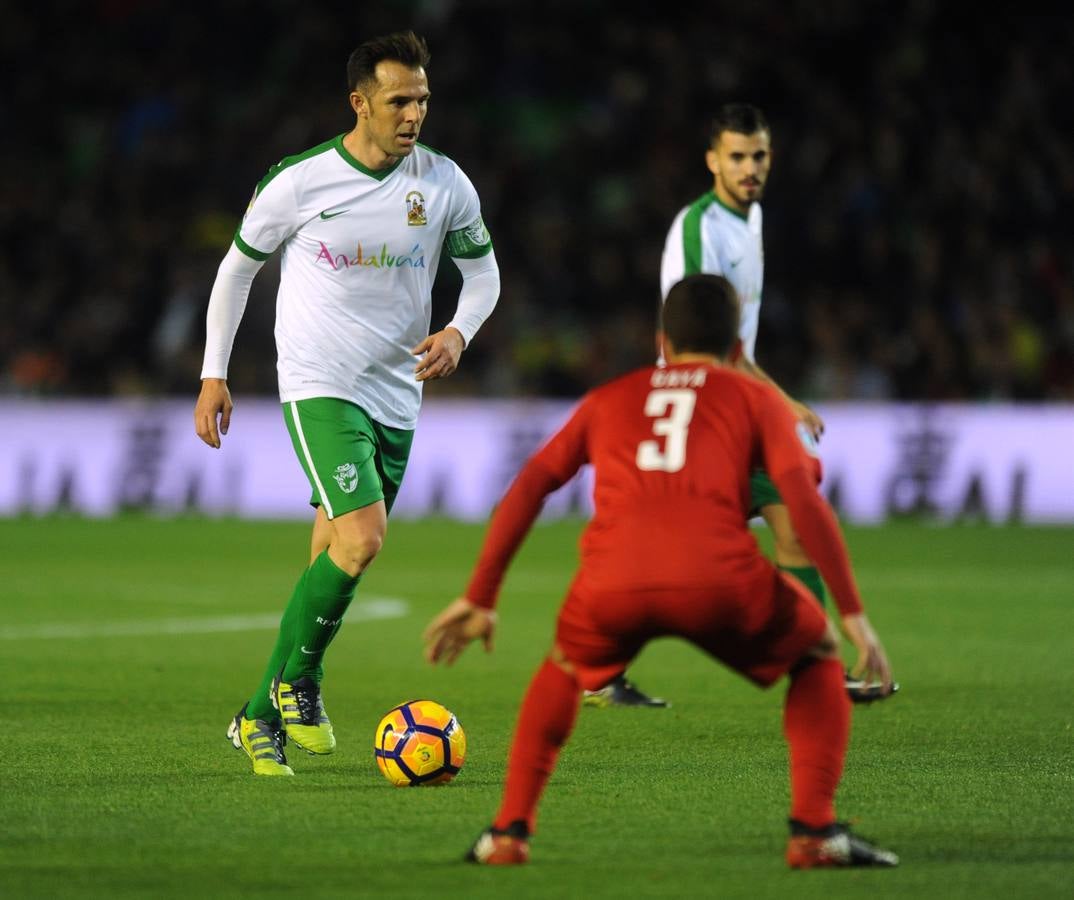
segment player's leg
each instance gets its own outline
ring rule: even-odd
[[[333,530],[330,522],[323,508],[318,504],[311,534],[311,542],[310,563],[311,565],[323,551],[327,550],[331,542]]]
[[[826,621],[823,637],[790,669],[790,682],[784,704],[783,730],[790,754],[791,805],[790,819],[812,828],[826,827],[835,821],[835,793],[841,778],[850,729],[850,702],[842,688],[842,668],[838,654],[838,637],[831,623]]]
[[[717,588],[709,598],[686,595],[665,601],[671,610],[660,624],[666,632],[680,634],[761,687],[769,687],[787,673],[791,677],[784,708],[784,734],[789,747],[791,792],[790,820],[793,843],[802,829],[824,834],[836,828],[834,800],[842,772],[849,734],[851,704],[844,690],[838,635],[820,606],[800,582],[760,560],[761,565],[751,576]],[[832,865],[862,865],[866,843],[848,835],[862,851],[853,862],[826,863]],[[877,849],[873,864],[891,864]],[[799,867],[789,848],[787,859],[792,866]]]
[[[305,588],[293,631],[294,638],[290,653],[274,680],[272,692],[289,738],[302,748],[313,754],[331,753],[335,747],[334,729],[325,711],[320,688],[323,673],[322,660],[330,644],[338,632],[362,574],[380,550],[386,530],[386,513],[383,500],[331,519],[332,535],[328,548],[322,551],[310,566],[305,575]]]
[[[525,863],[529,856],[528,839],[535,830],[536,810],[543,791],[555,767],[559,753],[573,730],[579,704],[581,690],[573,669],[558,647],[554,647],[531,681],[522,702],[508,759],[503,798],[492,825],[481,834],[467,855],[467,861],[492,865],[507,865]]]
[[[796,579],[781,572],[771,572],[772,576],[744,598],[751,616],[737,632],[719,634],[708,649],[762,687],[772,684],[786,673],[791,677],[784,705],[783,732],[789,748],[791,793],[790,825],[791,835],[785,859],[793,867],[898,864],[894,854],[875,848],[855,836],[835,820],[835,796],[841,778],[849,738],[851,705],[844,688],[838,633],[808,590]]]
[[[576,578],[558,618],[554,647],[531,682],[523,700],[510,751],[502,802],[491,827],[481,834],[466,859],[487,864],[517,864],[528,860],[528,838],[535,830],[537,806],[555,766],[560,752],[572,733],[583,688],[604,685],[612,674],[623,671],[644,642],[637,622],[643,620],[638,603],[630,609],[631,595],[617,596],[613,602],[605,602],[603,596],[587,591]],[[592,610],[614,605],[620,612],[608,626],[594,620]]]
[[[266,775],[293,775],[293,770],[288,766],[284,749],[286,737],[274,694],[275,682],[291,652],[294,643],[295,625],[301,611],[308,568],[300,576],[282,616],[276,639],[261,680],[251,697],[229,724],[227,736],[235,748],[244,750],[252,761],[255,774]],[[318,508],[311,537],[312,560],[329,545],[330,527],[322,509]]]
[[[875,846],[851,832],[847,825],[836,820],[834,798],[841,776],[849,737],[851,704],[844,689],[842,665],[838,653],[839,639],[830,621],[824,636],[791,670],[784,710],[784,732],[790,751],[791,796],[790,835],[786,852],[787,864],[793,868],[872,866],[890,867],[898,865],[898,857],[892,852]]]
[[[312,753],[327,753],[334,749],[335,739],[320,696],[323,654],[337,632],[361,575],[382,544],[386,527],[386,513],[398,490],[409,451],[412,432],[379,426],[355,405],[328,397],[283,405],[284,416],[297,455],[311,483],[311,504],[317,508],[311,539],[311,563],[298,580],[283,617],[275,645],[258,688],[242,712],[243,718],[267,734],[284,728],[295,742]],[[232,725],[228,732],[235,745],[251,751],[232,734],[243,730]]]
[[[412,432],[380,426],[355,405],[330,398],[285,405],[285,413],[295,446],[312,485],[319,514],[311,538],[312,561],[305,578],[302,603],[295,622],[292,646],[271,690],[291,740],[311,753],[329,753],[335,748],[335,738],[320,695],[324,655],[340,627],[362,575],[382,547],[387,528],[387,511],[397,492],[409,453]]]
[[[789,513],[773,482],[764,470],[755,470],[750,477],[751,510],[762,517],[772,533],[774,545],[774,557],[777,566],[798,578],[823,606],[825,599],[825,589],[819,573],[799,541],[792,524]]]
[[[260,719],[270,723],[279,721],[279,715],[272,700],[272,684],[289,657],[294,643],[295,623],[300,610],[308,571],[308,566],[300,578],[285,609],[275,643],[261,682],[244,708],[244,713],[252,722]],[[332,527],[322,507],[318,504],[311,534],[311,548],[310,565],[330,545]]]
[[[802,547],[795,530],[787,508],[767,473],[758,470],[751,477],[751,506],[765,521],[773,536],[775,562],[780,569],[797,578],[823,606],[826,598],[825,588],[820,574]],[[882,686],[878,683],[867,683],[844,672],[844,687],[851,699],[858,704],[883,699],[891,694],[882,693]],[[895,684],[892,693],[899,689]]]
[[[318,507],[311,538],[311,578],[321,572],[322,599],[318,602],[316,580],[307,587],[307,603],[296,626],[296,635],[283,673],[286,678],[312,677],[319,682],[323,676],[322,662],[325,650],[337,634],[358,582],[383,545],[387,529],[387,518],[399,490],[408,459],[413,432],[391,428],[372,421],[361,409],[345,401],[331,400],[327,411],[332,417],[326,438],[318,433],[320,419],[310,417],[306,403],[295,404],[301,420],[291,428],[299,456],[328,460],[318,478],[315,470],[303,460],[315,492],[312,501]],[[304,417],[308,426],[299,434],[298,427]],[[340,458],[352,460],[344,465],[335,464]]]

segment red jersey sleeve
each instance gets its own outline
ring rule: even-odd
[[[831,591],[835,602],[842,616],[861,613],[863,609],[843,537],[833,512],[816,488],[820,474],[819,462],[807,448],[812,446],[811,438],[779,395],[768,391],[757,409],[757,423],[760,428],[765,467],[786,505],[799,540]]]
[[[587,396],[568,421],[522,468],[494,512],[465,594],[470,601],[485,608],[493,608],[506,570],[526,535],[542,509],[545,497],[567,482],[588,459],[586,436],[591,405]]]

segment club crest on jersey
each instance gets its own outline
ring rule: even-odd
[[[417,191],[412,191],[407,194],[405,199],[406,205],[407,222],[409,226],[422,226],[427,224],[427,220],[425,210],[425,199],[421,193]]]
[[[482,247],[490,242],[491,238],[482,218],[479,215],[472,223],[465,228],[465,234],[468,240],[476,247]]]
[[[358,484],[358,473],[355,464],[351,463],[348,463],[337,466],[332,476],[339,486],[342,491],[349,494],[355,490]]]

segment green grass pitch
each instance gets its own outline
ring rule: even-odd
[[[902,854],[899,870],[791,873],[782,866],[788,784],[780,722],[783,685],[761,693],[684,644],[665,640],[649,645],[630,672],[644,689],[671,698],[672,710],[585,710],[545,798],[529,868],[484,871],[458,860],[497,806],[506,752],[521,693],[548,645],[558,601],[573,569],[579,523],[542,524],[531,536],[506,583],[497,649],[487,657],[476,645],[450,670],[430,668],[420,658],[419,634],[430,616],[462,590],[483,529],[445,522],[393,523],[383,552],[360,587],[358,599],[389,596],[407,602],[405,616],[347,623],[328,656],[325,697],[340,742],[335,756],[318,760],[290,747],[295,779],[257,779],[223,737],[229,719],[255,684],[274,635],[261,622],[279,613],[307,554],[308,528],[302,524],[132,518],[107,521],[61,519],[0,521],[0,657],[4,765],[0,769],[0,895],[7,897],[502,897],[1003,898],[1074,897],[1074,530],[893,525],[847,532],[868,609],[885,642],[904,690],[890,702],[858,710],[838,808],[862,831]],[[372,757],[373,731],[383,712],[414,696],[435,698],[456,712],[469,737],[470,754],[460,777],[444,788],[396,789],[379,776]]]

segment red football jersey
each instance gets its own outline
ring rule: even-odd
[[[581,540],[582,572],[587,584],[597,589],[620,590],[714,586],[758,577],[759,567],[768,566],[746,524],[750,505],[750,474],[762,467],[780,490],[792,514],[809,527],[797,531],[845,613],[860,606],[837,526],[815,488],[820,479],[820,464],[807,431],[796,420],[786,401],[772,386],[727,368],[701,362],[640,369],[587,393],[567,423],[528,462],[497,511],[466,595],[476,603],[492,606],[504,570],[547,493],[566,482],[586,462],[595,466],[595,513]]]
[[[614,588],[709,584],[737,567],[755,561],[758,546],[746,526],[750,503],[749,473],[762,466],[775,481],[787,470],[804,467],[814,481],[819,481],[819,460],[807,453],[787,404],[774,389],[735,371],[706,364],[680,364],[636,371],[588,393],[566,426],[539,451],[534,460],[562,479],[569,478],[582,464],[591,463],[595,469],[595,514],[582,539],[582,557],[587,577]]]

